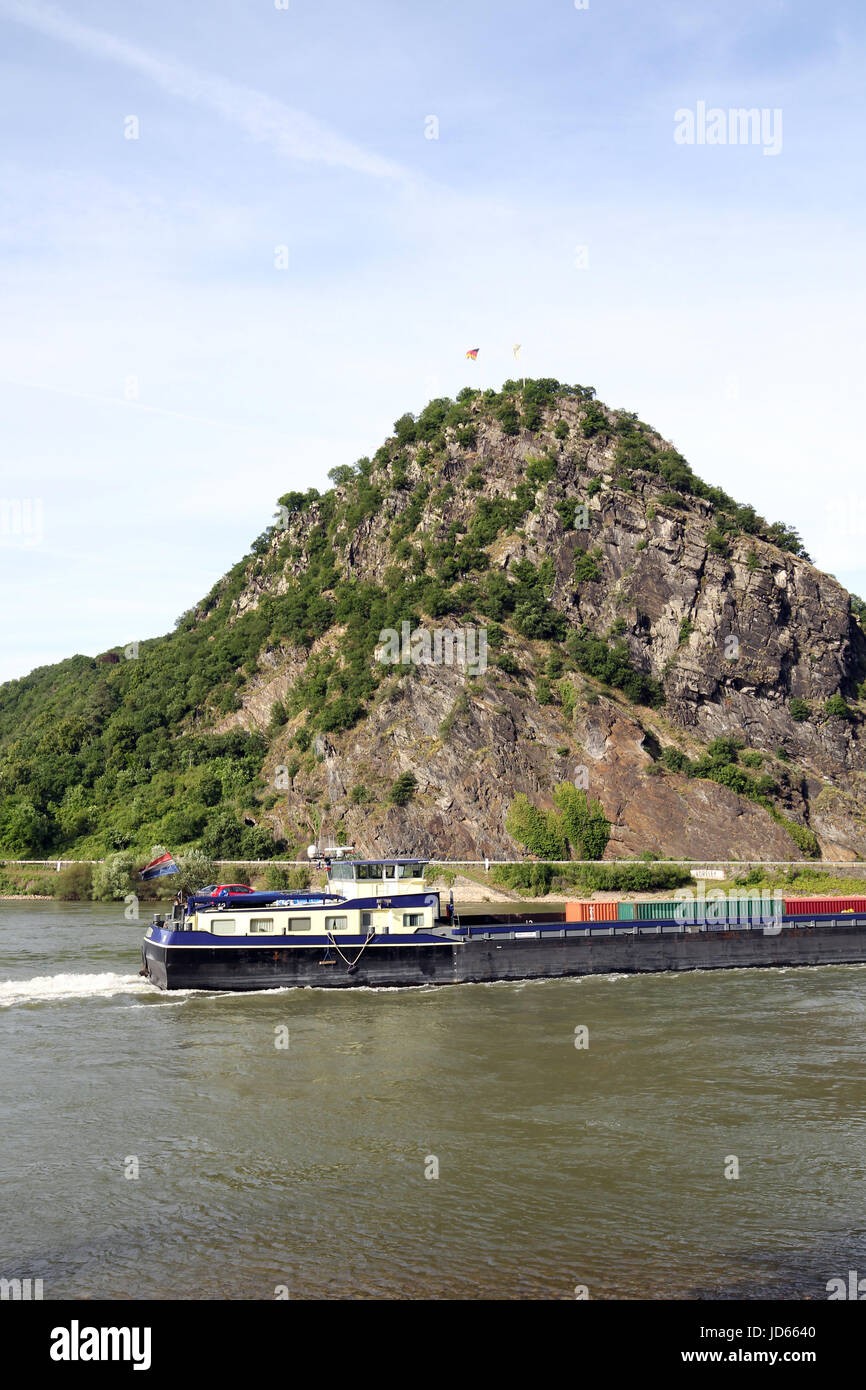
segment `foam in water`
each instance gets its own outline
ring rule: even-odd
[[[71,999],[106,998],[119,994],[153,994],[156,988],[139,975],[126,975],[110,972],[95,974],[66,973],[23,980],[0,981],[0,1007],[41,1002],[52,1002]]]

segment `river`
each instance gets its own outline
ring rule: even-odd
[[[3,901],[0,905],[0,1278],[43,1278],[45,1298],[368,1298],[571,1299],[585,1290],[591,1299],[826,1298],[826,1281],[866,1267],[866,1094],[863,1061],[866,966],[754,970],[380,991],[160,994],[137,976],[143,923],[124,922],[122,906]]]

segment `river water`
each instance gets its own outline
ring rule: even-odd
[[[826,1298],[826,1281],[866,1267],[866,1091],[863,1061],[866,967],[735,971],[384,991],[160,994],[137,976],[142,925],[103,905],[3,902],[0,913],[0,1278],[43,1278],[45,1298],[353,1298],[573,1298],[579,1286],[592,1298]]]

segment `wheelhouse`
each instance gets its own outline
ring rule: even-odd
[[[330,864],[327,869],[329,886],[333,892],[347,899],[365,897],[391,897],[397,895],[420,893],[424,891],[424,875],[428,861],[404,858],[375,860],[339,860]]]

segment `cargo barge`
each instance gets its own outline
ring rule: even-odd
[[[728,898],[722,893],[678,898],[667,902],[574,902],[561,914],[475,917],[461,923],[450,900],[443,913],[439,893],[424,887],[425,860],[397,858],[385,860],[344,859],[328,864],[328,891],[320,893],[254,892],[242,885],[199,892],[165,918],[157,916],[148,928],[142,948],[142,974],[160,989],[251,990],[292,987],[375,988],[566,977],[598,974],[866,963],[866,898],[808,900],[773,897]]]

